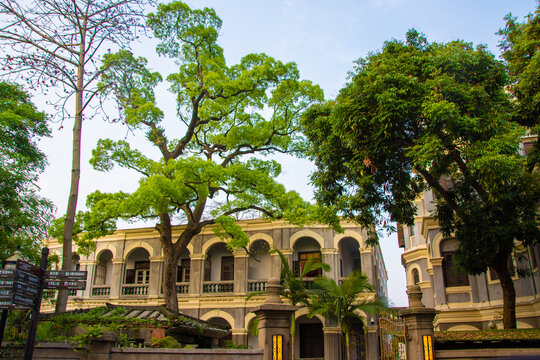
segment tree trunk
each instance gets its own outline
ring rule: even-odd
[[[349,330],[346,330],[345,333],[346,346],[347,356],[346,355],[347,360],[350,360],[350,337]]]
[[[177,248],[172,245],[163,246],[164,262],[163,281],[162,285],[163,289],[165,304],[166,308],[174,312],[178,312],[178,301],[176,288],[178,260],[179,260],[181,252]]]
[[[516,329],[516,294],[514,285],[511,274],[507,266],[509,261],[511,261],[510,252],[506,254],[501,254],[496,256],[494,264],[492,266],[498,275],[503,294],[503,323],[504,329]]]
[[[291,337],[290,342],[291,346],[290,353],[290,358],[291,360],[295,360],[295,338],[296,328],[295,315],[294,311],[291,315],[291,326],[290,331]]]
[[[63,243],[62,270],[69,271],[73,269],[72,258],[72,238],[78,198],[80,174],[80,166],[81,144],[83,100],[84,68],[84,58],[83,56],[78,67],[77,89],[75,98],[76,108],[73,130],[72,161],[71,184],[63,232]],[[64,312],[67,306],[68,290],[59,290],[55,310],[56,313]]]

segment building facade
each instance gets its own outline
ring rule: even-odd
[[[301,270],[310,257],[319,257],[333,269],[325,275],[337,281],[357,268],[365,273],[381,297],[387,297],[387,275],[382,254],[378,246],[366,246],[367,233],[353,223],[343,223],[344,233],[338,233],[324,225],[312,225],[300,228],[282,221],[249,220],[238,222],[251,240],[247,249],[239,249],[233,253],[228,250],[224,241],[215,236],[211,228],[207,227],[191,241],[178,263],[177,289],[180,312],[205,320],[230,326],[234,343],[259,348],[257,338],[248,332],[250,322],[255,316],[252,309],[264,302],[266,295],[258,295],[247,300],[247,295],[253,292],[265,290],[268,278],[280,276],[281,262],[278,255],[268,253],[271,248],[279,248],[297,270]],[[88,271],[86,290],[80,290],[69,297],[68,308],[84,308],[104,305],[106,302],[121,305],[163,305],[162,279],[163,263],[161,246],[157,231],[151,227],[116,231],[113,235],[98,239],[96,251],[87,257],[75,255],[76,268]],[[336,325],[319,316],[308,318],[306,308],[296,311],[297,327],[295,343],[297,358],[324,358],[324,345],[341,333]],[[354,341],[356,358],[378,359],[378,347],[376,319],[367,314],[363,314],[368,331],[364,334],[362,325],[358,324]],[[52,254],[61,254],[61,245],[52,239],[48,245]],[[180,225],[173,233],[179,234],[182,229]],[[43,310],[47,311],[47,304],[43,304]]]
[[[408,285],[419,284],[423,293],[422,301],[426,307],[432,307],[439,311],[434,323],[436,330],[475,330],[502,327],[502,290],[495,272],[490,269],[483,274],[474,276],[461,273],[453,263],[453,255],[458,245],[455,239],[444,237],[436,220],[432,215],[435,208],[432,191],[426,191],[416,202],[418,212],[413,226],[398,226],[398,239],[400,247],[404,248],[402,263],[405,269]],[[518,245],[511,265],[516,295],[517,328],[540,328],[540,276],[538,265],[540,258],[540,246],[523,247]],[[519,277],[517,272],[528,273],[527,277]]]

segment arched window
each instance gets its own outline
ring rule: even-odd
[[[420,280],[419,273],[417,269],[413,269],[412,272],[413,284],[416,285],[420,282]]]

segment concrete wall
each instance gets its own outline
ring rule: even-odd
[[[97,346],[89,353],[74,351],[68,344],[62,343],[46,343],[42,344],[38,344],[33,353],[33,360],[43,360],[47,359],[70,360],[134,360],[138,359],[153,360],[171,360],[180,358],[185,360],[262,360],[263,356],[263,350],[241,349],[165,349],[143,348],[111,348],[108,346]],[[23,351],[11,354],[10,359],[23,359]]]
[[[492,349],[487,348],[485,349],[468,349],[446,350],[435,350],[435,359],[440,360],[446,360],[485,359],[512,359],[529,360],[538,359],[540,356],[540,349],[532,349],[527,348],[521,349],[518,348],[514,349],[506,349],[502,348]]]

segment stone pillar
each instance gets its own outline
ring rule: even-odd
[[[331,266],[331,271],[324,274],[328,277],[336,281],[336,283],[339,279],[339,271],[338,254],[338,250],[334,248],[321,248],[322,257],[322,261],[327,264]]]
[[[83,291],[82,292],[82,297],[85,298],[89,298],[91,295],[91,289],[94,282],[95,270],[95,265],[94,261],[90,261],[89,260],[85,261],[81,261],[81,266],[87,271],[86,286],[85,290]]]
[[[422,293],[418,285],[409,285],[407,291],[409,298],[409,308],[400,311],[399,315],[404,319],[407,357],[409,359],[433,359],[434,355],[433,321],[435,316],[438,312],[434,309],[430,308],[425,308],[421,301]],[[431,355],[426,357],[426,352]]]
[[[336,326],[323,326],[324,340],[324,360],[341,360],[341,337],[342,331],[340,327]]]
[[[160,297],[162,284],[162,276],[163,268],[162,266],[163,262],[162,256],[150,257],[150,273],[148,287],[148,297],[153,298]]]
[[[278,278],[269,278],[267,286],[267,298],[264,304],[257,307],[253,311],[259,320],[259,345],[264,351],[263,360],[273,360],[274,340],[277,342],[276,350],[281,351],[281,360],[295,360],[290,358],[290,337],[291,315],[297,310],[293,306],[283,303],[280,297],[281,286]]]
[[[190,272],[189,293],[191,295],[200,295],[202,292],[202,286],[204,278],[204,266],[205,254],[191,254]]]
[[[361,271],[367,276],[369,281],[373,286],[377,286],[377,272],[375,271],[376,267],[373,260],[373,248],[360,248],[361,260]]]
[[[243,345],[247,346],[248,344],[248,335],[247,330],[243,329],[231,329],[232,335],[232,340],[234,344],[239,345]]]
[[[238,293],[243,294],[247,293],[248,269],[248,255],[244,249],[234,252],[234,293]]]
[[[367,333],[365,337],[366,341],[365,343],[366,359],[369,360],[379,360],[379,349],[378,326],[370,324],[366,325]],[[374,315],[369,315],[368,318],[372,317]]]
[[[113,258],[112,261],[112,272],[110,288],[110,299],[118,299],[121,293],[121,289],[124,279],[124,267],[125,263],[123,259],[119,258]]]
[[[444,283],[444,278],[442,266],[443,257],[433,258],[430,259],[433,269],[433,284],[440,284],[443,286],[434,286],[435,298],[435,304],[438,305],[446,304],[446,297]]]

